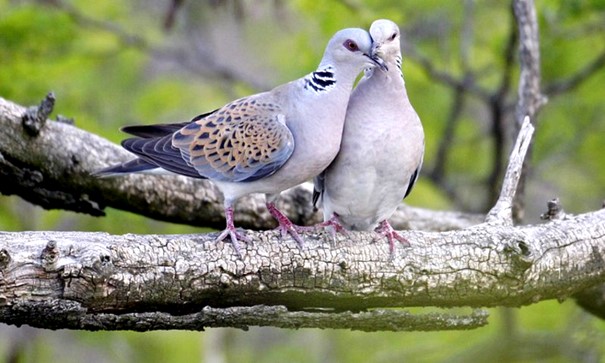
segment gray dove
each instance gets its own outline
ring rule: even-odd
[[[332,164],[314,180],[315,184],[314,204],[323,206],[324,226],[333,226],[336,231],[351,230],[375,230],[388,238],[391,254],[394,249],[394,239],[408,246],[408,241],[392,228],[388,220],[402,200],[409,194],[417,179],[422,164],[424,151],[424,134],[421,122],[408,98],[401,69],[400,33],[398,26],[390,20],[377,20],[371,25],[370,34],[373,39],[373,54],[383,59],[389,70],[369,69],[352,93],[348,107],[340,152]]]
[[[369,33],[362,29],[351,28],[338,31],[329,42],[317,70],[302,78],[277,87],[272,90],[235,100],[216,110],[196,117],[186,123],[132,126],[124,127],[123,131],[136,137],[122,141],[123,147],[135,154],[136,159],[98,171],[95,175],[104,176],[136,172],[148,172],[158,168],[162,171],[211,180],[223,192],[226,223],[226,229],[217,237],[218,242],[229,236],[236,252],[241,256],[237,240],[249,242],[249,238],[235,229],[233,217],[233,204],[238,198],[253,193],[265,193],[267,210],[278,222],[282,238],[289,234],[302,246],[303,241],[299,234],[305,228],[294,224],[274,205],[280,192],[312,178],[321,172],[332,162],[339,150],[348,101],[356,78],[363,69],[368,67],[383,66],[382,60],[371,58],[372,42]]]

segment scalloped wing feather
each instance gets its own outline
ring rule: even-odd
[[[238,182],[253,181],[273,174],[289,159],[294,149],[294,139],[292,133],[285,124],[285,117],[278,104],[260,100],[255,97],[248,97],[231,102],[215,112],[186,126],[173,134],[172,145],[180,150],[182,157],[201,175],[213,180]]]

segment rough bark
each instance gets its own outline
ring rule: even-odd
[[[451,307],[520,306],[554,298],[562,299],[605,280],[605,209],[595,212],[551,221],[543,225],[514,227],[486,223],[463,230],[446,232],[401,232],[413,243],[411,248],[398,247],[395,256],[389,257],[388,244],[374,240],[371,233],[352,233],[330,243],[329,234],[305,234],[306,246],[301,251],[292,240],[281,241],[277,232],[246,232],[258,242],[242,249],[242,260],[237,257],[229,243],[214,243],[215,234],[189,235],[111,235],[104,233],[67,232],[20,232],[0,234],[0,320],[7,323],[52,328],[109,329],[201,329],[205,326],[230,326],[243,327],[250,325],[345,327],[367,330],[377,315],[388,314],[382,308],[421,306]],[[411,328],[394,317],[406,318],[407,312],[389,311],[392,329]],[[250,307],[259,305],[274,306],[258,308],[266,313],[258,315],[251,313]],[[386,322],[376,321],[375,329],[384,329]]]

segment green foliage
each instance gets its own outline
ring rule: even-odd
[[[10,8],[3,11],[0,17],[0,65],[2,70],[0,74],[0,94],[6,97],[17,99],[24,99],[28,102],[34,102],[35,98],[32,94],[39,93],[44,94],[50,87],[49,78],[55,77],[64,70],[62,57],[73,53],[73,41],[76,31],[74,25],[65,14],[54,12],[41,12],[37,6],[23,6],[15,9]],[[57,29],[51,33],[48,29]],[[15,80],[21,81],[16,84]]]

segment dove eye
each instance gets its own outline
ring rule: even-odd
[[[358,45],[352,40],[348,39],[343,43],[344,47],[350,51],[358,51],[359,49]]]
[[[391,41],[392,41],[396,38],[397,34],[398,33],[393,33],[389,39]]]

